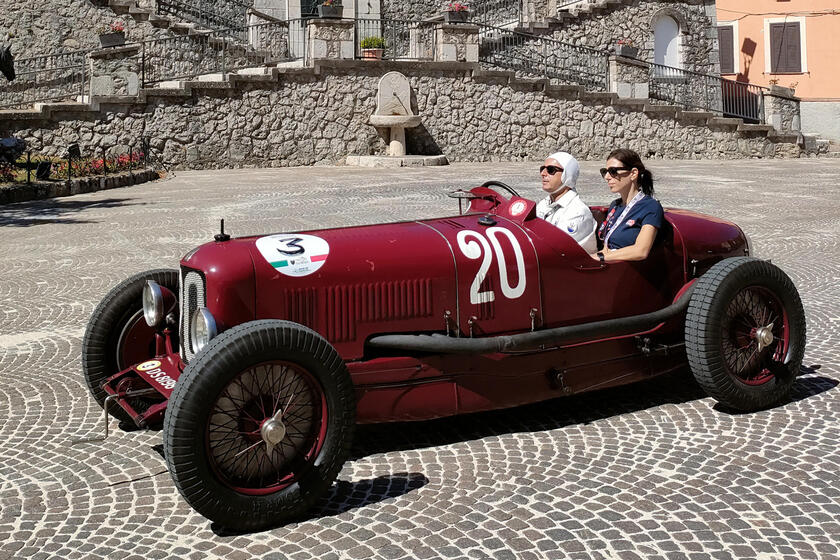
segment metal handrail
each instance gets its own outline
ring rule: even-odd
[[[248,10],[253,7],[253,0],[245,2],[238,0],[157,0],[156,9],[160,15],[170,15],[219,31],[239,27],[246,24]]]
[[[307,19],[278,21],[203,32],[199,34],[144,41],[140,43],[139,60],[142,88],[164,81],[196,77],[202,75],[221,73],[223,78],[229,72],[244,68],[305,58],[305,39]],[[242,42],[235,41],[232,37],[243,38]]]
[[[17,59],[15,63],[16,69],[16,77],[15,81],[0,85],[0,108],[10,108],[30,105],[37,102],[73,99],[84,99],[87,86],[86,71],[88,50],[77,50]]]
[[[684,108],[703,110],[729,117],[734,117],[753,122],[764,123],[764,92],[770,92],[768,88],[704,73],[651,63],[649,74],[649,97],[653,100],[677,105]]]
[[[567,43],[553,39],[478,23],[480,35],[484,37],[479,50],[479,60],[483,63],[531,75],[561,80],[567,83],[580,85],[600,91],[608,90],[609,52]]]
[[[502,25],[510,23],[521,23],[523,20],[523,0],[485,0],[480,2],[472,2],[470,6],[470,21],[476,23]]]

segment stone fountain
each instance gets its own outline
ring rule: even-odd
[[[368,122],[383,134],[387,134],[389,145],[387,156],[348,156],[347,163],[351,165],[388,167],[445,165],[449,163],[445,156],[432,156],[406,155],[405,129],[419,126],[422,118],[411,110],[411,90],[409,81],[402,73],[392,71],[385,74],[379,81],[377,96],[377,107]]]

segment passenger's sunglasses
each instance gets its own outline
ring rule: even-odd
[[[554,175],[559,172],[563,173],[563,168],[561,167],[551,165],[547,166],[544,165],[539,168],[540,173],[541,173],[545,170],[548,174],[553,176]]]
[[[628,171],[632,169],[628,167],[625,166],[621,167],[615,167],[601,168],[600,171],[601,175],[605,178],[608,173],[612,176],[617,178],[619,175],[619,171]]]

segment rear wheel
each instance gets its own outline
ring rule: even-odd
[[[180,493],[199,513],[225,527],[237,530],[253,530],[275,525],[302,515],[327,491],[348,456],[355,423],[355,400],[350,378],[342,359],[328,342],[313,331],[295,323],[269,320],[243,324],[218,336],[184,371],[169,401],[164,426],[164,448],[167,464]]]
[[[91,315],[82,343],[82,367],[85,380],[91,394],[99,405],[103,406],[107,394],[100,386],[107,378],[134,364],[155,356],[155,330],[147,325],[143,316],[142,293],[147,280],[152,280],[172,291],[177,293],[179,278],[178,271],[171,269],[157,269],[140,273],[130,277],[116,286],[104,297]],[[124,422],[133,422],[129,415],[117,405],[109,407],[109,414]],[[139,397],[129,402],[139,413],[144,410],[153,402]]]
[[[686,353],[694,376],[707,393],[721,403],[731,408],[748,411],[766,408],[787,398],[803,359],[806,329],[804,312],[798,292],[789,277],[779,268],[765,261],[743,257],[726,259],[716,264],[695,283],[686,317]]]

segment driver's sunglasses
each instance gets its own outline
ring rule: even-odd
[[[613,177],[619,177],[619,171],[628,171],[633,169],[625,166],[620,167],[616,167],[600,168],[600,174],[605,178],[608,173]]]
[[[548,174],[553,176],[554,175],[559,172],[563,173],[563,168],[561,167],[550,165],[546,166],[544,165],[539,168],[540,173],[541,173],[545,170]]]

